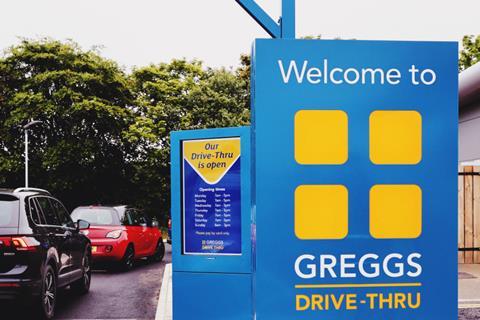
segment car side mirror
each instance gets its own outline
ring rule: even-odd
[[[77,227],[77,230],[84,230],[89,228],[90,227],[90,223],[84,220],[79,219],[76,223]]]

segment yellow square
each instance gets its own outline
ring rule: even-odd
[[[374,185],[370,191],[370,233],[374,238],[381,239],[409,239],[418,238],[422,232],[422,191],[420,187],[416,185]]]
[[[295,159],[300,164],[344,164],[348,159],[348,116],[344,111],[338,110],[299,110],[295,116],[295,126],[294,130],[295,142]]]
[[[295,191],[295,233],[298,238],[303,240],[320,239],[342,239],[346,237],[348,233],[348,191],[346,187],[342,185],[300,185]]]
[[[422,158],[422,116],[416,111],[373,111],[370,116],[370,159],[375,164],[418,164]]]

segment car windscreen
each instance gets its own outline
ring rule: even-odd
[[[126,207],[127,206],[118,206],[113,208],[117,211],[119,218],[120,221],[123,221],[125,217]]]
[[[19,211],[20,203],[19,199],[13,196],[9,195],[0,195],[0,235],[2,228],[17,228],[19,221]]]
[[[84,220],[88,222],[92,225],[121,225],[117,212],[112,208],[77,208],[72,212],[71,217],[74,222],[78,221],[79,219]]]

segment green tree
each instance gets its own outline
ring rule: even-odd
[[[475,64],[480,61],[480,36],[467,35],[463,37],[462,45],[462,49],[460,53],[459,62],[459,70],[462,71]]]
[[[249,95],[247,79],[242,77],[239,72],[234,73],[224,69],[216,70],[203,68],[202,64],[197,61],[173,60],[172,62],[135,69],[131,75],[136,101],[136,122],[130,126],[129,135],[130,142],[137,144],[137,153],[143,159],[137,163],[135,180],[140,187],[136,191],[143,195],[144,201],[160,211],[163,216],[168,215],[170,204],[170,131],[181,130],[249,125]]]
[[[251,104],[250,97],[251,87],[250,89],[251,83],[251,56],[243,53],[240,57],[240,65],[235,72],[237,78],[242,87],[242,91],[244,95],[242,96],[242,100],[245,105],[245,109],[250,109]]]
[[[169,210],[170,188],[170,131],[178,130],[249,125],[250,73],[249,56],[242,56],[242,66],[238,70],[209,69],[197,61],[174,60],[170,62],[135,69],[128,75],[114,62],[103,58],[95,50],[85,51],[72,41],[64,43],[48,39],[22,41],[19,45],[8,49],[0,60],[0,185],[14,187],[23,185],[23,132],[21,127],[31,119],[40,120],[44,123],[30,132],[30,174],[32,186],[48,189],[65,202],[70,209],[78,205],[98,203],[107,204],[129,204],[143,207],[152,215],[167,217]]]
[[[98,202],[120,202],[128,201],[129,190],[132,186],[129,178],[133,173],[133,168],[129,163],[133,147],[125,137],[125,131],[133,122],[134,118],[130,109],[133,99],[126,76],[116,63],[102,58],[94,51],[83,51],[73,42],[63,43],[47,39],[34,41],[24,40],[18,45],[7,50],[0,60],[0,151],[0,184],[11,187],[23,185],[23,132],[21,126],[31,119],[40,120],[44,123],[30,132],[30,169],[31,185],[49,189],[57,195],[71,208],[77,205]]]

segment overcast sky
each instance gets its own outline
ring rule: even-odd
[[[39,37],[46,36],[61,40],[72,39],[86,49],[99,45],[103,46],[102,55],[115,60],[125,67],[138,66],[167,61],[174,58],[200,59],[210,66],[237,66],[240,53],[248,53],[253,39],[257,37],[264,38],[269,36],[232,0],[21,0],[4,0],[0,12],[0,48],[4,49],[18,42],[19,37]],[[480,0],[445,1],[441,0],[404,0],[400,1],[378,0],[297,0],[297,36],[320,35],[324,38],[332,38],[426,40],[447,40],[460,41],[464,34],[480,34],[480,24],[479,20]],[[257,0],[276,20],[280,14],[280,0]]]

